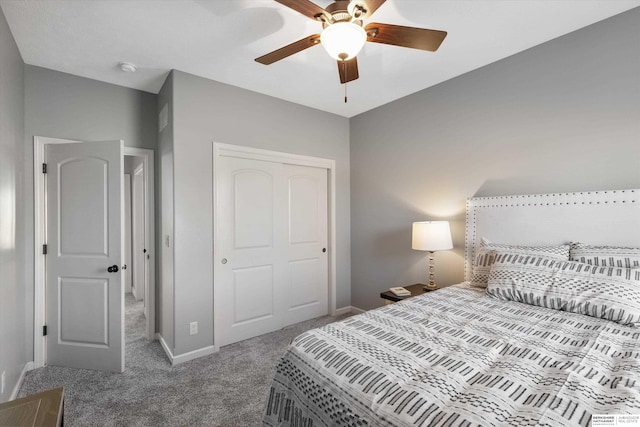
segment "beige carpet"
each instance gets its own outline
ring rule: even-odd
[[[274,367],[292,338],[306,330],[324,325],[340,319],[327,316],[291,326],[275,332],[224,347],[219,353],[171,367],[158,342],[149,342],[144,337],[144,318],[141,304],[128,294],[126,300],[126,371],[121,374],[49,366],[28,372],[20,391],[19,397],[61,386],[65,386],[65,426],[259,426]]]

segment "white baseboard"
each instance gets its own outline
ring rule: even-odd
[[[366,311],[353,306],[347,306],[335,310],[334,315],[334,316],[338,316],[350,313],[356,314],[360,314]]]
[[[173,360],[174,358],[172,353],[170,349],[164,339],[160,333],[156,333],[156,338],[160,343],[164,351],[172,365],[173,365]]]
[[[214,346],[210,346],[199,349],[175,356],[170,349],[162,336],[158,333],[156,336],[170,361],[172,366],[182,363],[217,352],[217,348]]]
[[[351,306],[351,313],[356,314],[361,314],[367,311],[354,306]]]
[[[9,400],[15,400],[23,383],[26,372],[34,369],[34,363],[35,362],[31,361],[26,363],[22,370],[18,380],[9,398]]]
[[[188,352],[174,357],[173,362],[172,360],[172,365],[174,365],[182,363],[198,358],[212,354],[216,352],[214,346],[208,346],[203,348]]]
[[[351,306],[347,306],[345,307],[339,308],[334,311],[333,316],[340,316],[346,314],[351,313]]]

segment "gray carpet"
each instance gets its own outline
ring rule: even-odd
[[[260,426],[262,410],[276,363],[293,337],[309,329],[321,326],[339,319],[327,316],[288,327],[272,333],[223,347],[219,353],[171,367],[159,343],[147,341],[144,336],[145,322],[141,304],[128,294],[126,298],[126,370],[121,374],[49,366],[28,372],[19,393],[19,397],[61,386],[65,386],[65,426]]]

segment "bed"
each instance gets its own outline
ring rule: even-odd
[[[640,190],[611,191],[475,198],[467,200],[465,247],[465,282],[367,312],[306,332],[294,339],[277,366],[265,408],[263,426],[499,426],[506,425],[579,426],[598,425],[603,415],[628,416],[620,420],[640,422],[640,232]]]

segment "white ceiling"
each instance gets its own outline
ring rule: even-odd
[[[319,45],[268,66],[254,62],[255,58],[304,37],[321,31],[320,24],[271,0],[0,0],[1,6],[25,63],[155,93],[159,90],[169,70],[175,69],[347,117],[353,116],[436,84],[640,5],[640,0],[389,0],[367,21],[420,27],[448,31],[448,36],[436,53],[379,44],[368,43],[358,57],[360,78],[348,84],[349,103],[343,101],[344,86],[339,83],[337,65]],[[117,66],[122,60],[139,66],[136,73],[123,73]],[[331,0],[317,0],[316,4],[326,8]]]

